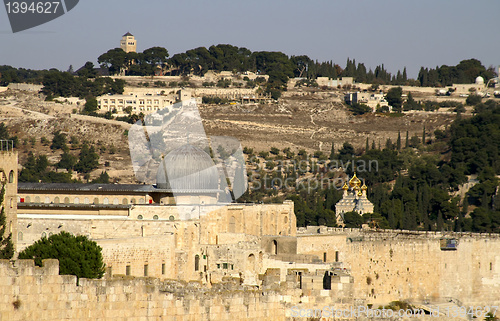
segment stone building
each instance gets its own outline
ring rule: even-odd
[[[365,184],[361,185],[361,180],[357,177],[355,172],[354,175],[349,181],[349,184],[345,183],[343,187],[343,196],[341,200],[336,204],[336,217],[338,225],[343,226],[344,224],[344,213],[355,211],[361,215],[367,213],[373,213],[374,208],[373,204],[368,200],[366,192],[368,187]]]
[[[137,52],[137,43],[135,37],[129,32],[127,32],[127,33],[123,35],[121,40],[120,43],[120,48],[126,52],[126,53],[131,52]]]

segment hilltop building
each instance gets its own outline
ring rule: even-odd
[[[373,204],[368,200],[366,192],[368,187],[365,184],[361,185],[361,180],[357,177],[355,172],[354,175],[349,181],[349,184],[345,183],[342,190],[344,190],[342,199],[336,204],[336,217],[338,225],[343,226],[344,224],[344,213],[355,211],[361,215],[367,213],[373,213],[374,208]]]
[[[120,48],[126,52],[126,53],[133,52],[137,52],[137,43],[135,37],[129,32],[127,32],[127,33],[123,35],[121,40],[120,43]]]

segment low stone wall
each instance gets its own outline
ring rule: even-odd
[[[285,320],[285,309],[278,292],[264,292],[253,289],[247,289],[235,284],[222,284],[208,288],[195,283],[188,284],[172,281],[161,282],[159,279],[118,277],[110,279],[96,280],[80,279],[78,286],[75,276],[59,275],[58,260],[44,260],[44,267],[35,267],[33,260],[20,260],[13,262],[0,260],[0,321],[33,320],[173,320],[184,320],[263,320],[276,321]]]

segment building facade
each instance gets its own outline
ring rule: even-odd
[[[135,37],[129,32],[127,32],[127,33],[123,35],[121,40],[120,43],[120,48],[126,52],[126,53],[133,52],[137,52],[137,43]]]

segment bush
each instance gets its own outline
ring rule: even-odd
[[[483,98],[479,95],[475,95],[475,94],[473,95],[469,95],[466,100],[466,105],[473,106],[478,104],[481,103],[482,99]]]

